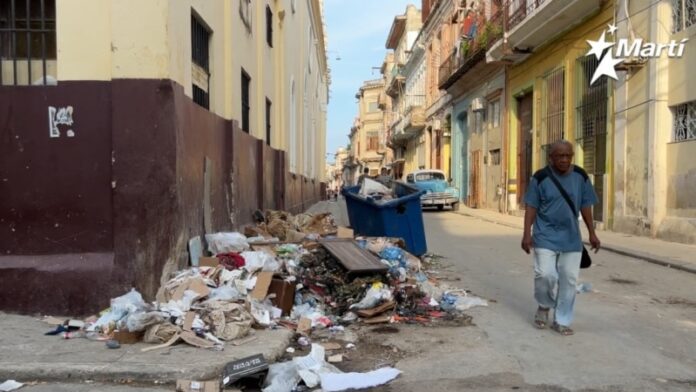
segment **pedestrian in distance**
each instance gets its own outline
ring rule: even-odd
[[[595,232],[592,215],[592,206],[597,203],[597,197],[588,176],[584,170],[572,163],[574,154],[573,145],[569,142],[564,140],[553,143],[550,149],[548,165],[533,175],[524,199],[526,205],[523,236],[521,246],[528,255],[533,251],[534,265],[534,295],[538,305],[534,318],[534,325],[541,330],[549,325],[549,311],[554,310],[554,320],[550,327],[564,336],[572,335],[574,331],[570,328],[573,319],[576,291],[576,285],[580,269],[583,247],[576,205],[580,207],[580,212],[588,230],[591,247],[596,253],[600,247],[600,241]]]
[[[358,181],[358,185],[362,185],[364,181],[365,178],[370,178],[369,173],[369,168],[365,167],[363,170],[363,174],[360,175]]]

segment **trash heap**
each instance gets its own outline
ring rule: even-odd
[[[461,312],[473,306],[486,306],[485,300],[439,285],[423,266],[429,260],[416,257],[403,249],[403,243],[400,239],[355,237],[351,230],[336,226],[330,214],[307,214],[293,215],[280,211],[255,212],[256,225],[245,228],[244,234],[238,232],[209,234],[205,236],[211,256],[200,257],[194,265],[173,275],[159,290],[154,301],[147,303],[135,289],[110,301],[112,306],[97,316],[82,320],[58,321],[52,334],[106,341],[109,348],[117,348],[121,344],[141,341],[152,344],[141,351],[155,350],[181,341],[200,348],[223,350],[226,344],[243,344],[253,328],[288,328],[308,338],[313,329],[340,329],[350,324],[415,323],[425,324],[468,317]],[[314,372],[317,379],[324,377],[322,372]]]

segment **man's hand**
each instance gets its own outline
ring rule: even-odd
[[[532,239],[531,235],[529,233],[525,233],[523,236],[521,244],[521,248],[528,254],[530,254],[530,251],[533,246]]]
[[[590,240],[591,248],[592,250],[593,248],[595,254],[596,253],[599,251],[601,245],[600,241],[597,236],[594,232],[591,232],[589,240]]]

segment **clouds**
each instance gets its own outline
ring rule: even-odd
[[[407,5],[421,3],[413,0],[325,0],[324,7],[327,26],[328,44],[332,74],[331,97],[328,113],[327,152],[333,152],[340,146],[345,146],[348,142],[347,136],[357,111],[355,95],[363,81],[380,77],[379,71],[372,68],[381,66],[386,52],[385,42],[395,16],[404,13]],[[340,62],[335,60],[336,56],[341,56]]]

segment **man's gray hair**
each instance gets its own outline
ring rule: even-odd
[[[566,140],[558,140],[552,144],[549,150],[548,155],[551,156],[555,150],[561,147],[561,146],[565,146],[570,147],[571,150],[574,150],[574,146],[570,141]]]

